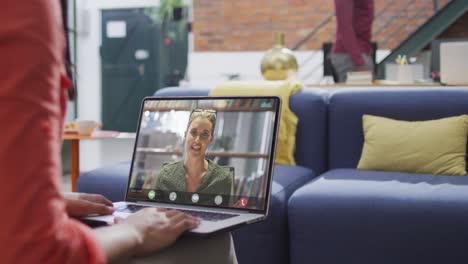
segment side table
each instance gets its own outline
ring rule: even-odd
[[[98,139],[119,138],[134,138],[136,134],[132,133],[123,133],[116,131],[101,130],[97,130],[91,135],[80,135],[76,133],[65,133],[63,137],[64,140],[71,140],[71,175],[72,191],[75,192],[76,188],[77,181],[80,173],[80,160],[79,156],[80,140]]]

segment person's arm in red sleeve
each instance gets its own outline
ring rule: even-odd
[[[358,66],[364,64],[359,44],[354,27],[353,28],[354,23],[353,18],[355,5],[354,0],[335,0],[336,24],[337,24],[336,37],[336,43],[337,47],[350,55],[354,63]]]
[[[60,76],[63,70],[64,37],[58,0],[36,0],[25,2],[19,2],[15,0],[2,1],[0,33],[0,120],[2,131],[0,138],[0,172],[2,183],[0,187],[0,207],[4,213],[0,223],[0,247],[4,248],[1,259],[3,263],[106,263],[106,255],[98,240],[89,228],[68,217],[65,211],[64,200],[60,193],[61,162],[60,158],[61,140],[61,131],[63,114],[60,103],[67,90],[60,88]]]
[[[60,193],[61,171],[60,156],[63,119],[66,100],[66,89],[63,85],[64,61],[64,37],[59,4],[59,0],[32,0],[25,2],[14,0],[4,0],[0,9],[0,91],[0,123],[2,128],[0,136],[0,207],[4,213],[0,221],[0,246],[3,250],[0,263],[101,263],[110,262],[139,254],[143,255],[172,244],[180,234],[198,224],[197,220],[182,213],[173,211],[159,212],[152,210],[143,210],[130,217],[121,224],[94,230],[67,216],[64,199]]]

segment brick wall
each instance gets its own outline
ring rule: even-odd
[[[193,33],[194,32],[195,51],[252,51],[269,49],[272,45],[274,31],[286,31],[286,41],[289,48],[302,39],[313,30],[317,31],[311,39],[301,46],[300,50],[321,49],[322,43],[334,40],[335,29],[334,5],[332,0],[193,0],[194,6]],[[378,44],[380,49],[393,49],[433,15],[433,0],[375,0],[375,18],[373,26],[373,38]],[[451,0],[438,0],[439,9]]]

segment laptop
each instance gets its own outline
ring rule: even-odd
[[[268,211],[281,103],[280,97],[264,96],[253,97],[147,97],[142,102],[125,201],[114,203],[115,213],[110,216],[89,216],[84,220],[110,224],[114,223],[114,217],[127,218],[130,214],[147,207],[154,207],[176,209],[201,219],[200,225],[189,233],[204,235],[260,221],[266,218]]]

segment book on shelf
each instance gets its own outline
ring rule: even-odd
[[[240,196],[244,185],[245,179],[245,177],[241,177],[236,179],[236,185],[235,196]]]
[[[258,197],[260,198],[264,198],[264,192],[266,185],[267,181],[266,177],[263,177],[261,181],[261,183],[259,189],[259,195]]]
[[[248,186],[248,181],[247,177],[244,177],[243,183],[241,187],[240,192],[238,196],[244,196],[246,195],[246,191]]]
[[[258,194],[258,189],[260,185],[259,183],[261,179],[261,177],[257,176],[256,176],[251,179],[252,184],[251,187],[251,194],[250,196],[256,197]]]

